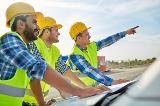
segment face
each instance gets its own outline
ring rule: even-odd
[[[60,34],[57,27],[51,27],[50,30],[50,34],[49,38],[50,42],[55,43],[59,42],[59,39],[58,38]]]
[[[24,34],[27,40],[29,41],[33,41],[37,39],[39,32],[39,28],[37,24],[36,17],[32,15],[31,15],[27,17],[25,25]]]
[[[79,37],[80,42],[86,45],[90,42],[91,35],[90,37],[88,30],[86,30],[80,34],[82,35],[80,36]]]

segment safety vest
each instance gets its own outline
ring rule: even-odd
[[[0,106],[22,106],[23,99],[25,92],[26,87],[29,81],[29,78],[28,78],[26,73],[24,73],[26,72],[20,69],[17,69],[15,74],[11,79],[7,80],[0,80]],[[8,34],[13,34],[11,35],[18,36],[23,42],[23,40],[19,34],[15,32],[9,32],[3,35],[4,36]],[[26,46],[25,42],[24,43]]]
[[[54,70],[55,68],[55,64],[58,59],[60,55],[60,53],[59,49],[55,46],[53,45],[49,48],[47,48],[47,47],[42,39],[38,38],[35,42],[36,45],[42,57],[46,60],[47,64],[49,64],[49,66],[51,66]],[[36,100],[33,95],[30,89],[30,86],[28,86],[27,89],[24,99],[25,102],[34,103],[36,103]],[[45,96],[45,99],[49,91],[50,86],[43,81],[41,81],[41,86],[44,98]]]
[[[80,50],[75,44],[72,50],[72,54],[80,55],[84,57],[91,65],[92,67],[97,68],[98,63],[97,60],[97,47],[95,42],[92,42],[87,45],[87,50],[82,50],[84,51]],[[96,81],[93,79],[87,76],[83,77],[79,77],[81,81],[85,83],[87,86],[91,86],[96,84]]]

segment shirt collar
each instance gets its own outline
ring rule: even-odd
[[[77,44],[75,45],[82,51],[87,51],[87,48],[82,48]]]

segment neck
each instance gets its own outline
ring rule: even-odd
[[[75,43],[81,47],[81,48],[86,49],[87,47],[87,45],[82,43],[77,42]]]
[[[50,48],[52,44],[49,40],[42,37],[41,38],[47,47],[48,48]]]
[[[17,32],[22,38],[25,43],[28,44],[30,41],[27,39],[22,31],[17,31]]]

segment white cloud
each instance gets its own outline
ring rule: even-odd
[[[99,4],[99,8],[101,8],[101,10],[108,13],[108,14],[115,15],[125,15],[134,13],[139,11],[143,11],[143,10],[152,8],[156,6],[160,6],[160,1],[158,0],[131,0],[133,1],[119,2],[115,4],[115,2],[112,3],[107,5],[107,2],[102,2]],[[102,4],[103,3],[105,4]]]

